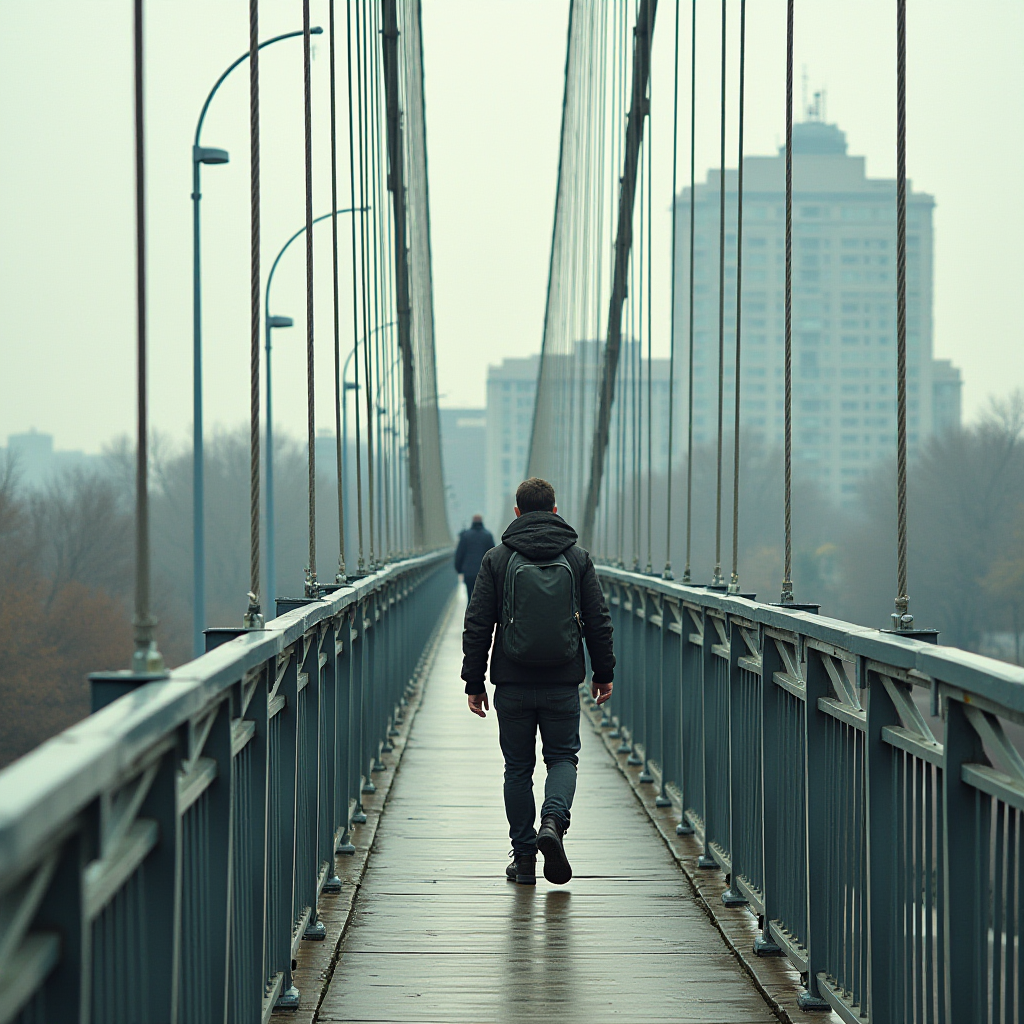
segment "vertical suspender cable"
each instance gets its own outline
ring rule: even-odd
[[[340,354],[339,263],[338,227],[336,93],[335,16],[335,0],[329,1],[330,115],[331,151],[332,239],[333,304],[334,324],[334,351],[336,459],[338,494],[339,561],[336,583],[344,583],[347,578],[345,551],[345,523],[342,437],[342,403],[345,399]]]
[[[259,382],[260,312],[260,178],[258,0],[250,0],[249,70],[250,74],[250,179],[251,335],[250,358],[250,586],[248,607],[243,621],[247,628],[261,628],[264,622],[260,602],[260,408]]]
[[[733,593],[739,593],[738,552],[739,520],[740,453],[741,350],[743,207],[744,117],[745,37],[745,12],[746,0],[741,0],[740,19],[740,43],[738,97],[738,181],[736,251],[736,308],[734,414],[733,497],[732,534],[732,569],[729,590]]]
[[[653,360],[652,355],[653,327],[652,308],[653,248],[652,244],[653,226],[652,210],[653,178],[653,153],[652,149],[653,123],[650,114],[650,98],[647,105],[648,116],[648,125],[645,146],[647,153],[647,221],[648,225],[647,242],[647,322],[648,326],[647,347],[647,522],[647,556],[645,572],[649,575],[653,573],[652,556],[652,508],[653,486],[653,447],[652,432]]]
[[[784,365],[785,396],[784,401],[784,578],[782,586],[781,603],[793,603],[791,505],[792,475],[792,165],[793,88],[794,0],[788,0],[787,11],[786,121],[785,218]]]
[[[347,0],[346,6],[347,24],[347,59],[350,192],[350,205],[353,210],[351,221],[352,285],[354,387],[356,472],[356,499],[358,542],[358,572],[362,575],[365,565],[364,556],[361,445],[359,414],[359,361],[358,357],[359,335],[359,289],[357,279],[357,248],[355,151],[352,68],[353,64],[351,0]],[[343,383],[343,401],[347,401]]]
[[[694,308],[695,200],[695,152],[696,68],[696,0],[692,0],[691,29],[691,101],[690,134],[690,186],[688,316],[688,414],[685,559],[683,578],[684,583],[691,583],[692,490],[693,466],[693,398],[694,348]]]
[[[678,109],[680,0],[677,0],[675,13],[673,101],[672,169],[671,256],[670,309],[670,341],[666,485],[666,561],[662,575],[665,580],[673,579],[671,564],[672,485],[674,426],[675,340],[676,326],[676,233],[677,215]]]
[[[722,0],[721,51],[720,161],[719,299],[718,362],[717,451],[715,563],[712,585],[722,585],[721,554],[722,476],[724,379],[724,322],[725,284],[725,203],[726,101],[726,49],[727,37],[726,30],[727,0]]]
[[[895,629],[913,629],[913,617],[909,611],[908,579],[907,496],[907,419],[906,368],[906,0],[897,0],[897,166],[896,170],[897,228],[896,302],[897,306],[897,594],[892,618]]]
[[[134,0],[134,100],[136,225],[137,369],[136,391],[137,403],[135,553],[136,562],[135,573],[134,648],[131,670],[138,674],[163,671],[163,661],[156,648],[154,636],[155,621],[150,613],[150,571],[148,481],[147,320],[147,310],[144,100],[143,0]]]
[[[374,527],[375,523],[373,399],[373,380],[371,350],[372,344],[368,316],[370,297],[369,284],[366,279],[368,274],[366,229],[364,224],[362,257],[363,267],[364,344],[363,348],[367,439],[366,444],[369,544],[369,560],[371,569],[376,571],[377,563]],[[366,153],[369,115],[369,80],[368,62],[373,49],[364,23],[360,32],[360,22],[357,18],[357,51],[362,54],[359,89],[360,161],[361,190],[365,197],[368,190]],[[366,9],[364,5],[360,16],[365,18]]]
[[[304,96],[304,127],[306,246],[306,322],[307,398],[308,472],[308,533],[309,547],[305,591],[306,597],[319,597],[316,569],[315,411],[314,364],[313,250],[311,80],[311,49],[309,0],[303,0],[303,74]]]

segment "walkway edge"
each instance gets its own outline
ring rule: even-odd
[[[610,739],[611,726],[601,727],[602,711],[587,697],[584,705],[585,715],[594,731],[600,738],[609,756],[627,781],[674,858],[690,882],[697,902],[708,915],[774,1013],[788,1024],[841,1024],[840,1018],[833,1013],[816,1013],[810,1016],[798,1007],[797,999],[803,989],[799,973],[783,958],[758,958],[752,951],[754,939],[758,936],[757,919],[746,907],[727,909],[720,898],[727,888],[724,874],[719,870],[702,870],[696,866],[702,850],[699,842],[694,835],[677,836],[675,829],[681,813],[675,798],[671,807],[664,808],[655,806],[658,784],[640,783],[640,768],[627,765],[627,754],[618,753],[619,741]]]
[[[316,1021],[340,954],[340,948],[350,920],[382,816],[417,714],[422,702],[425,684],[435,660],[440,643],[456,606],[457,591],[454,587],[447,607],[441,615],[412,680],[399,737],[392,737],[393,751],[381,756],[387,770],[374,776],[376,791],[362,800],[367,822],[353,828],[352,841],[357,851],[352,855],[335,855],[335,866],[342,883],[341,894],[322,894],[318,911],[327,933],[323,941],[303,942],[297,956],[297,966],[292,974],[301,997],[298,1011],[275,1013],[272,1019],[300,1024],[312,1024]]]

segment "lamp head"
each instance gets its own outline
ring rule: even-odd
[[[229,155],[227,151],[222,149],[216,148],[197,146],[193,146],[193,162],[207,164],[225,164],[229,162]]]
[[[291,328],[294,324],[292,317],[282,316],[269,316],[267,319],[267,326],[270,328]]]
[[[323,34],[323,28],[319,26],[315,26],[310,28],[310,35],[319,35]]]

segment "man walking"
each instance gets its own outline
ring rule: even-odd
[[[536,884],[536,852],[543,854],[545,878],[560,885],[573,876],[563,843],[575,791],[580,740],[579,684],[585,680],[585,642],[593,672],[592,693],[600,705],[611,697],[614,664],[611,621],[590,554],[576,545],[577,534],[557,513],[553,486],[537,477],[522,482],[516,493],[515,519],[502,535],[502,543],[488,551],[483,558],[464,622],[462,675],[470,711],[484,718],[489,705],[484,680],[490,650],[490,674],[504,762],[504,799],[514,860],[505,871],[508,878],[521,884]],[[547,771],[540,827],[537,831],[533,784],[538,727]]]
[[[472,598],[476,579],[485,553],[495,546],[493,535],[484,528],[482,516],[474,513],[470,528],[461,532],[455,555],[455,572],[462,574],[467,591],[467,600]]]

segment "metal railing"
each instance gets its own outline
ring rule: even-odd
[[[1019,747],[1024,715],[1024,670],[992,659],[803,612],[602,566],[598,569],[614,620],[620,697],[606,707],[603,721],[659,790],[659,803],[679,807],[681,833],[693,831],[702,844],[701,868],[720,868],[730,876],[724,904],[750,906],[762,928],[754,952],[787,957],[804,978],[803,1008],[833,1008],[844,1021],[1004,1024],[1024,1020],[1024,764]]]
[[[279,616],[259,631],[210,631],[210,651],[160,680],[144,684],[109,704],[0,772],[0,1022],[238,1022],[266,1021],[273,1009],[297,1004],[291,961],[301,939],[324,937],[316,907],[321,892],[339,889],[334,852],[352,852],[347,829],[363,817],[359,796],[371,788],[409,692],[456,583],[447,551],[398,562],[312,602],[279,602]]]

